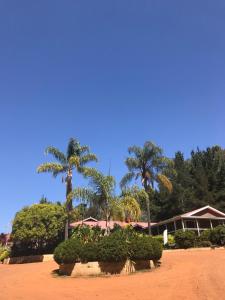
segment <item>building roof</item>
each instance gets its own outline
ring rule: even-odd
[[[95,227],[98,226],[102,229],[106,229],[106,221],[104,220],[98,220],[94,218],[90,217],[83,220],[75,222],[70,224],[71,229],[80,225],[87,225],[91,227]],[[138,227],[144,229],[145,229],[148,227],[148,223],[146,222],[130,222],[114,221],[110,220],[109,222],[108,220],[108,227],[111,229],[113,229],[115,224],[116,224],[122,227],[126,227],[126,226],[130,225],[134,227]],[[154,225],[156,223],[151,223],[151,225]]]
[[[153,224],[154,225],[159,225],[175,221],[183,218],[198,219],[225,219],[225,214],[222,212],[208,205],[192,211],[179,215],[173,217],[169,219],[161,221],[157,223]]]
[[[201,208],[197,209],[187,213],[182,214],[181,217],[200,216],[199,215],[201,216],[204,211],[208,211],[212,213],[212,215],[214,215],[218,217],[221,216],[221,217],[225,217],[225,214],[222,212],[208,205],[206,206],[205,206]]]

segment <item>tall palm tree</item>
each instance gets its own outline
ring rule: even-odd
[[[48,172],[52,173],[53,177],[57,177],[60,174],[62,174],[62,181],[66,183],[66,209],[68,218],[67,219],[65,227],[65,239],[69,238],[68,237],[69,219],[69,215],[73,208],[71,199],[68,200],[68,195],[73,191],[72,183],[72,179],[74,169],[77,173],[84,174],[88,168],[84,166],[89,162],[97,161],[96,155],[90,152],[88,146],[81,146],[77,139],[71,138],[69,141],[66,154],[65,154],[56,148],[51,146],[45,149],[46,154],[52,154],[54,158],[55,158],[57,162],[51,162],[45,163],[41,165],[36,169],[38,173],[44,172]]]
[[[126,158],[125,163],[127,167],[129,172],[123,177],[120,184],[122,189],[126,187],[128,183],[135,179],[140,178],[146,193],[150,194],[156,188],[156,184],[162,184],[170,193],[172,190],[172,185],[170,181],[163,173],[168,164],[168,160],[163,155],[162,149],[150,141],[146,141],[143,147],[133,146],[128,148],[128,152],[131,156]],[[149,196],[146,204],[147,208],[148,223],[148,227],[149,235],[151,235],[151,226],[150,205],[150,201]]]

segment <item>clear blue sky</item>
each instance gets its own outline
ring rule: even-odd
[[[55,180],[48,174],[36,174],[36,166],[50,159],[44,155],[45,146],[53,145],[65,151],[69,137],[77,137],[82,144],[88,144],[100,159],[98,166],[101,171],[108,172],[111,160],[111,172],[119,182],[125,172],[124,159],[127,153],[127,147],[133,144],[142,145],[145,140],[152,140],[163,147],[166,155],[172,157],[175,151],[182,150],[187,158],[190,151],[198,146],[202,148],[216,144],[225,147],[225,4],[224,0],[210,1],[205,0],[173,1],[150,0],[76,1],[58,1],[2,0],[0,4],[0,133],[1,148],[0,163],[1,168],[0,177],[0,231],[6,231],[16,211],[27,205],[38,202],[43,194],[50,200],[64,200],[65,188],[59,179]],[[74,176],[74,183],[78,185],[86,184],[81,178]]]

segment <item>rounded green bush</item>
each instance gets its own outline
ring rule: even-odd
[[[61,243],[55,248],[54,255],[54,260],[59,264],[67,264],[74,263],[80,261],[80,255],[83,246],[80,240],[76,239],[69,239]]]
[[[98,261],[98,251],[99,247],[97,242],[88,242],[90,243],[83,244],[83,245],[80,252],[80,258],[82,262],[89,262]]]
[[[203,231],[202,232],[200,236],[200,240],[203,241],[210,241],[211,231],[212,230],[208,229]]]
[[[220,225],[216,227],[211,230],[210,235],[210,241],[214,244],[220,246],[224,246],[225,244],[225,227],[224,225]]]
[[[160,242],[158,240],[148,236],[140,236],[133,239],[131,241],[129,247],[130,251],[129,252],[129,256],[131,260],[157,260],[161,258],[162,254],[162,246]]]
[[[0,262],[9,257],[10,255],[10,249],[8,247],[4,246],[1,246],[0,244]]]
[[[190,248],[195,246],[196,236],[194,231],[187,231],[179,230],[175,232],[175,237],[174,235],[176,246],[179,248],[183,248],[185,249]]]
[[[159,241],[152,239],[151,244],[152,242],[153,254],[152,258],[149,259],[155,260],[159,260],[162,256],[163,247],[161,243]]]
[[[130,259],[133,260],[147,260],[152,258],[153,257],[153,253],[152,240],[149,236],[142,236],[144,237],[139,236],[134,239],[131,240],[130,247]]]
[[[98,246],[99,250],[98,257],[99,257],[99,261],[104,262],[120,262],[125,261],[128,257],[128,245],[127,240],[122,237],[121,236],[119,232],[120,231],[117,231],[108,236],[103,237]]]

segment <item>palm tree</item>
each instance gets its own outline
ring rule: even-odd
[[[121,206],[122,210],[124,213],[124,217],[127,222],[134,221],[138,221],[141,215],[141,211],[140,206],[136,199],[134,197],[130,196],[124,196],[119,204]]]
[[[93,168],[85,169],[84,176],[90,178],[89,188],[79,188],[75,189],[70,193],[69,198],[70,201],[75,198],[79,198],[80,199],[88,202],[97,207],[104,216],[106,220],[106,230],[108,234],[108,223],[112,212],[114,211],[116,198],[115,199],[114,193],[115,185],[115,181],[114,177],[110,175],[106,176],[100,172]]]
[[[135,179],[141,178],[141,182],[144,188],[145,192],[149,195],[156,188],[155,184],[162,184],[170,193],[172,190],[172,185],[170,181],[163,173],[166,168],[168,164],[168,160],[163,155],[162,149],[151,142],[147,140],[143,147],[133,146],[128,148],[128,152],[130,155],[130,157],[126,158],[125,163],[127,167],[129,172],[123,177],[120,184],[122,189],[126,187],[128,183]],[[151,226],[150,205],[149,196],[146,204],[147,208],[148,226],[149,235],[151,235]]]
[[[72,200],[68,199],[68,195],[72,192],[73,189],[72,184],[72,180],[73,172],[75,169],[78,173],[83,174],[89,169],[85,166],[88,162],[97,161],[96,155],[90,152],[88,146],[81,146],[78,140],[71,138],[69,141],[67,148],[67,153],[65,154],[56,148],[51,146],[45,149],[46,154],[52,154],[57,161],[58,162],[51,162],[45,163],[41,165],[36,169],[38,173],[44,172],[48,172],[52,173],[53,177],[57,177],[60,174],[65,174],[62,177],[62,181],[66,183],[66,211],[68,216],[65,227],[65,239],[69,238],[68,237],[69,219],[69,215],[72,210],[73,206],[72,205]]]

